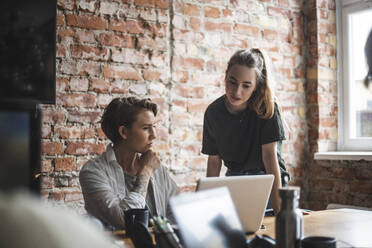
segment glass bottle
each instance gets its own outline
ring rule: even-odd
[[[281,208],[279,212],[276,217],[276,248],[299,248],[301,239],[303,234],[303,221],[302,214],[298,208],[298,204],[300,195],[300,188],[293,186],[287,186],[279,189],[279,194],[281,198]]]

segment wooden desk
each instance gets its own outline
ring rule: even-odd
[[[372,247],[372,211],[368,211],[349,209],[339,209],[335,210],[328,210],[312,212],[308,215],[304,216],[304,237],[309,236],[330,236],[335,237],[338,241],[339,247],[352,247],[348,245],[355,247]],[[266,217],[263,222],[266,228],[265,230],[259,230],[256,234],[265,234],[275,239],[275,217]]]
[[[330,236],[335,237],[338,241],[337,247],[359,247],[372,248],[372,211],[368,211],[349,209],[338,209],[336,210],[328,210],[311,212],[309,215],[304,216],[304,237],[309,236]],[[265,234],[275,239],[275,217],[265,217],[263,223],[267,229],[259,230],[256,234],[261,235]],[[129,239],[125,239],[121,243],[122,247],[129,248],[134,247]],[[253,237],[255,235],[250,235],[249,238]]]

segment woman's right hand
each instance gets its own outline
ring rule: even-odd
[[[140,156],[139,161],[141,169],[141,173],[144,172],[149,172],[150,174],[154,171],[160,167],[160,160],[155,152],[151,150],[148,150],[148,151],[144,153]]]

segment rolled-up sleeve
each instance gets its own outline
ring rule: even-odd
[[[110,179],[107,174],[98,169],[92,168],[83,168],[79,174],[79,178],[85,202],[85,207],[88,213],[98,218],[106,224],[108,224],[117,228],[125,228],[124,213],[125,209],[138,208],[144,208],[146,203],[144,198],[141,194],[134,192],[129,192],[123,197],[116,194],[110,183]]]

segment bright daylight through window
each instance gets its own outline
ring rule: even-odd
[[[339,29],[342,34],[338,36],[342,46],[340,55],[342,59],[340,62],[342,72],[340,75],[340,82],[342,82],[340,98],[340,127],[339,138],[341,142],[339,142],[339,150],[354,150],[365,151],[372,150],[372,83],[368,88],[363,84],[368,71],[367,62],[365,52],[365,45],[369,34],[372,30],[372,1],[357,1],[342,1],[341,27]]]

